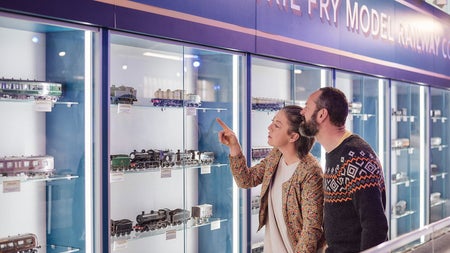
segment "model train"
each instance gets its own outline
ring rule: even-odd
[[[20,175],[35,176],[40,176],[42,175],[47,176],[51,176],[54,171],[54,158],[51,156],[24,156],[20,157],[16,156],[6,157],[0,158],[0,175],[5,176],[16,176]]]
[[[122,219],[120,220],[111,220],[111,236],[122,236],[129,235],[133,230],[133,223],[131,220],[127,219]]]
[[[37,81],[19,80],[9,79],[2,79],[0,82],[0,97],[10,99],[26,99],[45,100],[49,100],[55,103],[62,95],[62,84],[58,83],[51,82]]]
[[[38,247],[39,248],[36,235],[32,233],[28,233],[24,234],[15,236],[9,236],[5,238],[1,238],[0,241],[0,252],[3,253],[33,253],[37,252]]]
[[[137,96],[137,91],[133,87],[123,86],[116,87],[115,85],[112,85],[110,89],[110,96],[111,104],[133,104],[137,99],[136,94]]]
[[[133,227],[133,223],[130,219],[111,220],[111,236],[123,236],[131,234],[132,231],[141,232],[152,231],[165,228],[169,226],[175,226],[187,223],[191,218],[191,212],[184,209],[178,208],[171,210],[167,208],[163,208],[156,211],[152,210],[146,214],[143,210],[141,214],[136,216],[136,223]],[[192,211],[193,225],[198,225],[207,223],[212,216],[212,210],[213,208],[211,204],[203,204],[203,205],[192,206]]]
[[[187,91],[177,89],[173,91],[169,89],[165,91],[158,89],[154,94],[154,98],[151,99],[151,101],[154,106],[169,107],[184,107],[182,106],[191,107],[199,107],[201,104],[201,97],[198,95],[185,92]]]
[[[144,149],[140,151],[135,150],[128,155],[122,154],[111,155],[110,169],[113,171],[140,170],[145,169],[150,169],[167,167],[180,166],[211,165],[214,161],[214,153],[209,151],[203,152],[195,150],[187,150],[174,152],[170,150],[162,150],[152,149],[146,150]]]
[[[164,228],[170,225],[174,226],[182,224],[186,222],[190,219],[190,212],[186,210],[180,208],[172,210],[166,208],[164,209],[160,209],[157,211],[152,210],[148,213],[143,212],[136,217],[136,224],[134,227],[136,232],[140,232],[151,231],[158,229]]]
[[[258,98],[252,97],[252,110],[265,111],[277,111],[281,109],[286,105],[285,101],[280,99],[266,98]]]

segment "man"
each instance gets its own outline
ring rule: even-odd
[[[324,87],[311,94],[301,114],[305,119],[300,126],[300,133],[306,136],[315,136],[316,140],[326,149],[326,165],[324,177],[324,226],[325,238],[328,244],[327,253],[359,252],[377,245],[387,240],[388,223],[385,215],[386,195],[382,167],[376,154],[367,142],[357,135],[345,130],[345,124],[349,109],[347,100],[344,93],[336,88]]]

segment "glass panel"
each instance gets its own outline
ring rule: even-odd
[[[367,76],[351,73],[336,71],[336,87],[344,92],[349,102],[349,115],[346,124],[346,128],[364,138],[377,153],[385,172],[388,167],[386,163],[386,148],[389,144],[386,137],[388,132],[386,121],[387,113],[386,104],[388,103],[387,98],[388,81],[384,79]]]
[[[111,250],[123,249],[127,252],[139,252],[149,248],[156,252],[224,252],[237,252],[239,244],[238,209],[239,198],[228,165],[228,151],[217,141],[217,134],[221,127],[215,122],[218,116],[231,127],[238,126],[237,99],[242,80],[242,56],[223,52],[191,47],[140,37],[134,37],[113,33],[111,37],[111,84],[110,128],[111,178],[110,189],[111,197],[110,206],[112,223],[117,226],[111,227]],[[126,232],[120,233],[122,221],[126,223]],[[125,198],[128,204],[122,203]]]
[[[435,88],[431,88],[431,98],[430,102],[431,106],[430,115],[430,145],[431,149],[430,154],[430,164],[428,171],[430,178],[430,218],[429,222],[431,223],[449,216],[450,215],[449,190],[450,185],[449,178],[449,166],[448,168],[450,154],[449,143],[449,129],[450,129],[448,117],[450,104],[450,91]]]
[[[287,104],[295,104],[304,106],[309,95],[314,91],[321,87],[331,83],[331,71],[327,69],[303,65],[299,65],[289,62],[276,61],[265,58],[257,57],[253,57],[251,64],[251,78],[252,82],[251,87],[252,108],[251,117],[251,152],[250,154],[252,166],[256,164],[267,155],[271,148],[267,143],[267,128],[270,124],[277,111]],[[250,189],[250,202],[251,210],[249,213],[250,217],[250,228],[251,232],[249,242],[252,252],[257,252],[263,248],[264,234],[264,227],[257,232],[259,223],[258,219],[261,185]],[[311,151],[319,160],[321,156],[321,149],[320,144],[316,143]]]
[[[427,145],[426,135],[427,127],[427,90],[422,86],[398,82],[392,82],[391,91],[391,109],[392,107],[391,126],[391,190],[390,194],[391,202],[391,222],[390,226],[391,238],[395,237],[421,227],[425,224],[426,211],[425,188],[428,183],[425,174],[425,167],[427,156],[425,149]]]
[[[0,147],[0,186],[3,190],[0,194],[0,248],[12,246],[11,252],[35,252],[39,246],[39,252],[86,252],[92,245],[92,224],[86,222],[92,220],[91,214],[92,193],[89,189],[92,168],[90,157],[91,150],[90,127],[92,108],[87,98],[91,87],[91,52],[93,32],[56,23],[31,18],[7,15],[0,17],[0,53],[4,59],[0,64],[0,117],[2,121],[0,128],[0,139],[2,143]]]

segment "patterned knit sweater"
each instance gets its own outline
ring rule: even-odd
[[[347,138],[336,148],[326,155],[326,170],[324,176],[324,186],[325,190],[324,195],[324,222],[325,236],[328,246],[327,253],[359,252],[379,244],[387,240],[388,223],[385,215],[386,197],[384,179],[381,165],[375,153],[369,145],[369,144],[357,135],[353,134]]]

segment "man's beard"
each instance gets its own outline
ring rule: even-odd
[[[314,112],[309,122],[308,122],[305,120],[300,124],[299,131],[303,136],[312,137],[314,137],[318,132],[319,131],[318,126],[316,119],[317,119],[317,115],[318,111],[317,111],[315,112]]]

